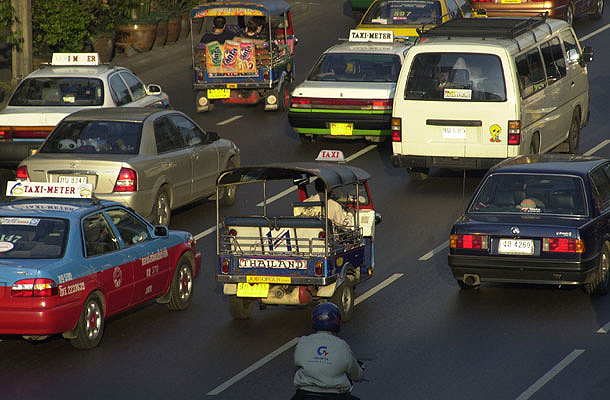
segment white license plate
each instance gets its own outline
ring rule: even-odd
[[[58,183],[79,184],[87,184],[87,177],[79,176],[59,176],[58,181]]]
[[[498,254],[503,254],[531,255],[534,254],[534,247],[533,240],[527,239],[500,239],[499,241]]]
[[[443,127],[442,130],[443,139],[465,139],[466,137],[466,128],[464,127]]]

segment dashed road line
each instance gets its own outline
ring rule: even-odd
[[[442,244],[431,250],[422,256],[418,258],[418,260],[423,261],[429,260],[431,258],[436,254],[440,252],[449,246],[449,241],[447,241]]]
[[[608,24],[604,26],[582,37],[578,40],[581,42],[590,38],[610,28],[610,24]]]
[[[610,139],[606,139],[600,143],[584,153],[582,155],[589,156],[598,151],[610,143]]]
[[[217,123],[216,125],[220,126],[225,125],[229,123],[234,121],[243,117],[242,115],[237,115],[232,117],[231,117],[223,121]]]
[[[598,329],[596,333],[603,334],[607,334],[610,330],[610,322],[607,323],[599,329]]]

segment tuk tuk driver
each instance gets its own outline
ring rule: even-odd
[[[346,228],[350,226],[354,226],[354,217],[353,213],[346,211],[340,203],[330,197],[331,192],[328,190],[328,204],[326,212],[327,218],[332,221],[335,226]],[[320,202],[324,203],[325,185],[323,181],[319,178],[315,180],[314,185],[317,193],[305,199],[305,202]]]

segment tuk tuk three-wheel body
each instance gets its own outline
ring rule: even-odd
[[[284,112],[289,104],[290,86],[294,78],[294,48],[297,42],[290,13],[290,5],[282,0],[255,0],[251,1],[225,1],[205,3],[193,8],[190,13],[191,23],[202,18],[205,32],[212,32],[214,28],[213,24],[216,17],[224,17],[226,24],[225,30],[235,33],[233,39],[226,40],[222,43],[218,41],[199,40],[192,35],[193,77],[193,86],[196,96],[196,106],[198,113],[212,110],[214,102],[252,104],[264,101],[266,111],[279,110]],[[255,36],[248,36],[245,30],[246,23],[255,20],[263,29]]]
[[[264,307],[268,305],[303,305],[320,301],[331,301],[339,306],[344,320],[350,319],[354,306],[354,287],[372,275],[374,268],[374,247],[375,225],[382,217],[375,212],[368,184],[369,174],[362,169],[340,165],[326,165],[301,163],[239,168],[226,171],[217,179],[217,190],[223,190],[234,185],[257,184],[263,187],[262,216],[221,216],[217,210],[217,242],[218,264],[217,281],[223,285],[223,293],[228,296],[230,311],[236,319],[248,318],[255,302]],[[291,212],[286,204],[272,207],[285,211],[276,217],[268,213],[268,206],[275,198],[267,198],[268,184],[278,180],[291,180],[298,190],[298,201],[291,204]],[[337,202],[349,210],[351,223],[340,225],[327,217],[329,196],[335,196]],[[309,196],[316,179],[324,182],[325,192],[319,195],[319,201],[311,201]]]

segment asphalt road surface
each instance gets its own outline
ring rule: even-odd
[[[341,335],[367,365],[367,382],[355,384],[354,394],[364,399],[606,399],[610,392],[610,296],[589,298],[581,288],[485,284],[477,291],[460,291],[447,265],[448,234],[452,223],[462,211],[483,173],[460,173],[436,169],[425,182],[410,182],[406,171],[391,167],[389,142],[373,146],[360,141],[326,141],[304,146],[290,127],[285,114],[263,112],[263,106],[218,106],[209,114],[196,114],[190,79],[190,48],[186,46],[180,56],[158,57],[134,70],[147,82],[159,83],[170,96],[173,107],[194,117],[203,127],[235,141],[242,150],[242,164],[313,160],[321,148],[341,149],[354,165],[371,172],[372,197],[384,220],[377,228],[375,277],[356,289],[357,303],[353,319],[342,327]],[[167,308],[152,302],[108,321],[101,345],[92,351],[77,351],[59,336],[34,344],[13,336],[0,338],[0,398],[13,399],[52,398],[131,399],[289,399],[294,390],[292,354],[296,337],[310,333],[310,308],[281,308],[255,309],[248,321],[233,321],[226,299],[215,282],[215,202],[205,201],[174,212],[171,228],[188,230],[198,237],[198,249],[203,252],[203,265],[190,310],[170,313]],[[583,43],[596,49],[594,60],[589,67],[591,114],[589,125],[582,131],[579,153],[610,157],[608,104],[610,59],[605,43],[610,39],[610,30],[594,32],[610,23],[608,11],[600,21],[578,18],[574,26]],[[296,50],[297,82],[301,82],[322,51],[346,35],[354,24],[348,4],[341,0],[295,1],[294,27],[300,40]],[[231,212],[255,211],[260,198],[241,191]],[[287,202],[296,200],[289,194],[282,199]],[[287,187],[272,187],[271,194]]]

